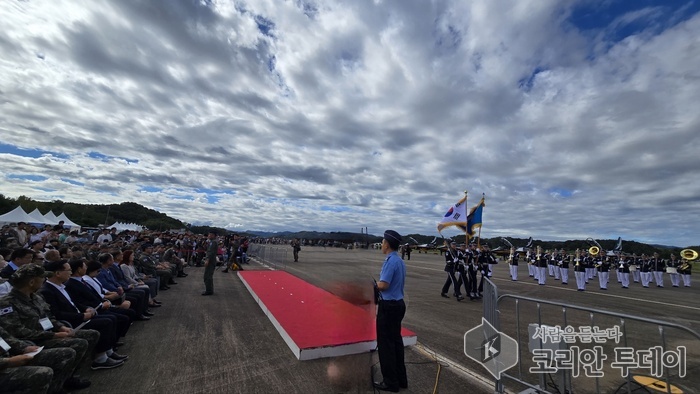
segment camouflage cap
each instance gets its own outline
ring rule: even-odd
[[[39,277],[43,277],[47,278],[53,276],[53,272],[46,271],[43,267],[35,264],[27,264],[22,266],[16,271],[12,275],[13,281],[18,281],[20,282],[29,279]]]

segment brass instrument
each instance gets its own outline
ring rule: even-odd
[[[698,259],[699,255],[697,251],[690,249],[683,249],[680,253],[682,260],[680,265],[678,269],[680,271],[685,271],[691,268],[691,261]]]
[[[599,254],[600,250],[601,249],[597,246],[593,246],[589,248],[588,253],[591,255],[595,256]]]
[[[576,262],[575,266],[577,266],[577,268],[580,264],[580,249],[577,248],[575,252],[575,258]]]
[[[691,249],[685,249],[680,252],[681,259],[682,258],[688,261],[692,261],[698,259],[699,255],[700,254],[696,251]]]

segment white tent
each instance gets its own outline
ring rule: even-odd
[[[46,214],[45,213],[44,218],[48,225],[49,224],[54,225],[58,224],[58,219],[52,211],[50,211]]]
[[[37,208],[35,210],[28,214],[31,218],[29,222],[29,223],[33,224],[37,224],[41,225],[45,224],[49,224],[44,217]]]
[[[29,223],[32,222],[32,218],[23,210],[21,206],[18,207],[11,211],[3,215],[0,215],[0,223],[5,224],[23,222]]]
[[[80,226],[69,219],[65,214],[66,213],[62,213],[56,218],[60,221],[63,220],[64,222],[64,226],[66,226],[72,229],[75,228],[79,228]]]
[[[125,231],[142,231],[143,227],[134,223],[126,223],[116,222],[112,225],[105,227],[110,229],[112,228],[116,228],[118,232]]]

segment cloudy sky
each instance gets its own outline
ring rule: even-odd
[[[482,236],[534,237],[538,239],[614,238],[683,246],[700,244],[700,9],[698,1],[626,0],[320,1],[291,0],[209,1],[31,1],[6,1],[0,14],[0,192],[5,196],[99,204],[133,201],[187,222],[244,230],[368,231],[376,235],[391,227],[402,233],[437,234],[436,225],[448,208],[468,190],[470,207],[486,194]]]

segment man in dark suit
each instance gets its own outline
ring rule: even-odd
[[[0,272],[0,277],[8,279],[21,266],[32,263],[35,253],[30,249],[24,248],[14,249],[10,257],[10,260],[7,265]]]
[[[96,310],[82,305],[76,305],[65,290],[64,284],[71,277],[71,270],[67,261],[61,260],[50,263],[45,267],[47,271],[53,272],[53,276],[47,279],[40,291],[43,297],[50,307],[51,313],[59,320],[68,321],[74,328],[85,322],[84,328],[96,330],[100,333],[99,339],[95,347],[96,357],[93,362],[91,368],[95,370],[100,369],[109,369],[121,366],[128,357],[117,353],[113,349],[117,342],[116,329],[116,323],[112,318],[104,316],[98,316]]]
[[[155,315],[148,310],[148,296],[144,289],[129,288],[129,285],[125,288],[118,282],[110,270],[114,263],[112,255],[108,253],[101,253],[98,257],[98,262],[101,264],[101,268],[97,276],[97,278],[102,285],[109,291],[116,292],[121,295],[123,294],[126,299],[130,301],[134,310],[142,316],[152,317]],[[117,270],[122,273],[120,269]]]
[[[126,335],[132,322],[138,318],[136,312],[128,308],[120,308],[112,305],[110,301],[101,297],[91,286],[85,283],[82,278],[86,270],[86,266],[84,260],[74,260],[69,263],[71,270],[71,278],[63,284],[74,303],[94,307],[99,316],[108,315],[115,316],[116,321],[117,335],[120,338]]]

